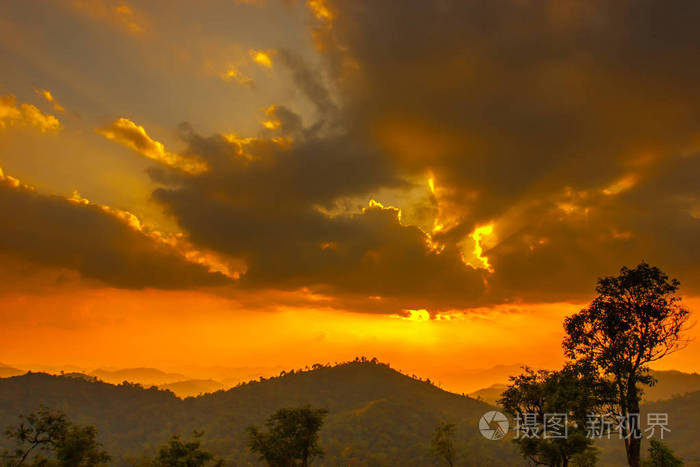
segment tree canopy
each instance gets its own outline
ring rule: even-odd
[[[435,429],[431,441],[431,451],[435,457],[439,457],[445,460],[449,467],[453,467],[456,459],[456,451],[454,439],[456,427],[455,423],[440,422]]]
[[[188,441],[181,440],[179,435],[173,435],[166,446],[160,446],[158,454],[152,463],[153,467],[201,467],[205,465],[213,459],[213,455],[209,452],[202,449],[200,443],[203,432],[194,432],[192,440]],[[223,462],[216,462],[214,466],[222,466]]]
[[[21,421],[18,426],[10,428],[6,431],[7,437],[15,440],[16,446],[15,451],[4,451],[3,460],[8,467],[16,467],[21,465],[71,467],[91,467],[107,463],[112,458],[102,448],[96,439],[97,429],[93,426],[79,426],[68,421],[64,413],[43,407],[37,411],[20,417]]]
[[[641,434],[638,415],[640,410],[641,389],[638,385],[653,384],[648,365],[681,348],[685,343],[683,332],[690,313],[681,305],[681,299],[677,292],[680,284],[678,280],[670,278],[658,268],[643,262],[633,269],[622,267],[619,275],[600,278],[596,290],[598,294],[589,306],[565,320],[566,335],[563,345],[566,355],[573,360],[590,366],[613,381],[616,394],[617,410],[626,422],[621,426],[629,466],[636,467],[640,466]]]
[[[515,418],[518,425],[515,441],[524,457],[535,464],[566,467],[572,459],[595,458],[595,450],[592,439],[587,436],[587,417],[603,408],[610,401],[610,390],[605,382],[597,378],[589,371],[581,371],[580,366],[568,365],[560,371],[534,370],[526,367],[523,374],[513,377],[499,402],[506,412]],[[547,436],[548,422],[556,414],[557,433],[552,436]]]
[[[307,405],[297,408],[287,408],[279,409],[268,418],[265,424],[268,432],[262,432],[255,426],[248,427],[250,439],[249,447],[271,466],[278,467],[289,467],[299,465],[303,467],[308,466],[312,459],[323,455],[323,451],[319,443],[319,431],[323,423],[324,418],[328,411],[324,409],[314,409]]]
[[[681,467],[683,464],[682,460],[675,456],[671,450],[667,445],[660,441],[652,439],[650,442],[649,454],[649,458],[644,460],[642,464],[643,467]]]

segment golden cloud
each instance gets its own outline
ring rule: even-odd
[[[241,273],[245,271],[245,266],[242,262],[238,262],[225,258],[221,255],[209,250],[197,249],[190,242],[183,233],[162,232],[142,223],[138,216],[128,211],[106,205],[94,203],[80,195],[75,189],[68,201],[74,203],[98,208],[104,212],[119,219],[132,229],[146,236],[156,243],[170,248],[188,262],[202,266],[212,273],[219,273],[231,279],[238,279]]]
[[[182,155],[168,151],[162,143],[151,138],[147,133],[143,126],[138,125],[130,120],[125,118],[119,118],[108,127],[94,130],[106,138],[121,144],[146,157],[175,169],[194,175],[207,171],[208,167],[204,162],[195,158]]]
[[[43,113],[34,105],[23,103],[18,106],[14,95],[8,95],[4,96],[0,96],[0,129],[15,125],[30,126],[37,127],[42,132],[47,132],[56,133],[61,129],[61,125],[59,121],[55,116]]]
[[[35,92],[49,103],[52,104],[53,109],[58,112],[64,112],[65,108],[59,104],[53,95],[49,90],[43,89],[35,89]]]

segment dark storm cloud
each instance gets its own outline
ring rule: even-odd
[[[616,273],[618,265],[632,265],[642,260],[658,265],[680,279],[687,293],[700,292],[700,250],[697,243],[700,236],[700,197],[697,186],[700,175],[700,157],[675,158],[651,173],[636,186],[614,197],[601,193],[581,193],[567,197],[572,204],[565,206],[569,212],[537,204],[519,214],[526,218],[519,229],[488,252],[496,271],[491,285],[501,295],[537,299],[543,296],[563,299],[586,296],[591,290],[591,283],[584,278]],[[523,274],[523,271],[539,271],[535,274]]]
[[[439,170],[443,181],[453,184],[464,183],[482,194],[471,216],[488,217],[545,183],[597,185],[617,175],[625,161],[650,145],[666,151],[697,138],[700,70],[700,33],[693,25],[700,17],[700,6],[695,2],[668,4],[656,1],[622,2],[517,1],[435,2],[405,1],[399,9],[389,3],[361,2],[337,2],[335,21],[326,33],[337,48],[327,47],[328,55],[347,55],[358,67],[336,69],[347,113],[355,125],[371,131],[386,121],[405,125],[409,143],[411,126],[416,127],[445,147],[431,155],[401,161],[407,168]],[[334,56],[330,63],[345,63]]]
[[[155,179],[177,185],[156,190],[152,197],[163,204],[189,234],[192,242],[246,261],[247,271],[238,284],[243,287],[293,289],[308,287],[323,293],[399,297],[404,305],[440,306],[446,297],[459,301],[477,296],[482,286],[481,274],[463,265],[455,252],[435,254],[427,243],[427,235],[416,227],[400,224],[397,210],[378,206],[332,215],[336,200],[362,195],[381,187],[403,187],[407,184],[397,177],[384,155],[366,145],[357,147],[356,140],[345,135],[321,138],[310,137],[296,142],[290,147],[265,138],[244,144],[220,136],[202,137],[184,125],[181,134],[189,145],[187,153],[201,157],[213,169],[205,174],[170,181],[166,174],[151,172]]]
[[[279,55],[299,89],[317,106],[319,121],[305,128],[294,111],[281,107],[275,111],[283,129],[248,141],[222,136],[202,137],[185,125],[180,133],[189,146],[185,154],[202,158],[212,170],[186,179],[161,168],[151,174],[166,185],[153,195],[191,236],[195,243],[244,260],[249,267],[239,283],[246,287],[288,288],[310,287],[357,304],[357,297],[383,296],[396,307],[450,308],[520,299],[539,301],[585,298],[591,291],[596,277],[646,259],[686,281],[685,291],[698,292],[697,246],[699,214],[697,172],[700,143],[700,3],[687,1],[670,4],[654,0],[610,2],[546,1],[404,2],[400,5],[363,0],[327,3],[333,19],[320,21],[313,35],[332,81],[332,94],[303,59],[283,50]],[[434,235],[441,252],[423,231],[399,220],[395,211],[374,206],[361,212],[338,208],[384,189],[407,190],[431,173],[439,189],[436,200],[455,221]],[[484,252],[494,272],[464,265],[460,249],[476,226],[493,223],[496,242],[484,238]]]
[[[697,238],[697,184],[689,183],[682,197],[658,172],[673,180],[683,175],[671,166],[696,164],[700,145],[700,42],[700,3],[688,1],[670,3],[654,0],[610,2],[546,1],[510,1],[432,2],[410,1],[397,5],[369,1],[327,2],[334,19],[318,25],[315,35],[340,88],[345,121],[366,138],[385,142],[400,168],[409,173],[434,173],[438,184],[450,189],[446,196],[460,215],[458,224],[437,238],[454,243],[479,225],[493,220],[499,243],[485,251],[496,271],[489,278],[491,301],[525,296],[533,300],[549,300],[590,292],[595,276],[614,272],[622,265],[652,259],[679,277],[687,277],[686,291],[700,291],[691,238]],[[580,209],[567,213],[559,207],[567,196],[582,196]],[[632,185],[605,196],[603,192],[623,177],[632,177]]]
[[[86,278],[97,279],[109,285],[126,288],[139,288],[150,287],[170,289],[222,284],[228,281],[224,276],[208,272],[204,267],[187,262],[166,245],[160,244],[142,233],[130,227],[123,221],[96,206],[73,202],[57,196],[44,196],[26,187],[18,186],[5,180],[0,180],[0,209],[4,223],[0,231],[0,253],[30,261],[41,266],[60,268],[77,271]]]

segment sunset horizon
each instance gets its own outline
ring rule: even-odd
[[[533,384],[551,396],[553,387],[591,389],[565,397],[615,405],[625,415],[646,410],[645,388],[659,376],[658,398],[693,393],[700,368],[697,316],[700,300],[700,3],[684,0],[671,6],[658,0],[591,1],[551,0],[373,2],[369,0],[46,0],[39,2],[11,0],[0,3],[0,316],[0,393],[15,384],[55,386],[52,398],[70,384],[34,373],[75,374],[125,390],[118,379],[195,396],[205,406],[213,393],[271,377],[269,409],[287,383],[310,398],[303,411],[276,415],[307,417],[318,430],[327,414],[341,433],[344,422],[317,386],[332,374],[363,383],[375,376],[407,398],[433,397],[425,386],[336,364],[366,357],[461,397],[492,387],[491,396],[459,399],[465,414],[476,410],[473,399],[496,407],[507,415],[520,414],[516,394]],[[239,438],[202,438],[227,462],[270,461],[251,429],[249,450]],[[423,454],[395,457],[389,444],[376,459],[346,452],[334,436],[328,465],[392,465]],[[520,446],[528,460],[546,465],[568,465],[567,446],[554,461],[546,457],[550,446]],[[623,451],[630,466],[638,467],[648,448],[630,440]],[[288,372],[316,365],[336,369],[299,379],[282,379]],[[359,417],[385,395],[367,390],[364,408],[336,405]],[[452,394],[436,396],[434,411],[449,414]],[[520,456],[498,458],[489,445],[478,456],[507,464]],[[594,448],[581,449],[578,465],[595,465]],[[142,434],[149,456],[158,444],[153,431]],[[410,445],[431,442],[416,428]],[[435,438],[453,434],[448,425],[436,425]],[[132,455],[141,445],[109,445]],[[290,465],[307,465],[310,459],[291,456]],[[485,425],[504,437],[492,416]],[[425,424],[440,421],[426,409]],[[604,463],[615,457],[603,448]]]

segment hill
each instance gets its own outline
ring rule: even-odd
[[[224,385],[220,382],[209,379],[193,379],[191,380],[180,381],[168,384],[164,384],[157,386],[161,389],[171,391],[181,398],[198,396],[203,394],[216,392],[224,389]]]
[[[647,427],[647,414],[651,413],[662,414],[667,414],[669,431],[664,433],[663,441],[669,445],[677,455],[683,459],[685,467],[700,467],[700,447],[697,442],[700,437],[700,427],[697,422],[697,416],[700,412],[700,391],[694,392],[661,401],[647,403],[642,406],[641,423],[643,429]],[[611,441],[606,440],[597,444],[602,448],[601,463],[605,465],[624,465],[624,451],[620,449],[622,442],[615,435]],[[643,456],[645,456],[649,445],[645,438],[642,444]],[[659,430],[656,429],[654,438],[659,438]],[[650,433],[645,433],[645,437]]]
[[[169,373],[153,368],[129,368],[125,369],[113,370],[97,369],[90,374],[108,383],[119,384],[125,381],[136,383],[147,386],[153,385],[157,386],[160,385],[169,384],[188,379],[186,376],[178,373]]]
[[[652,371],[652,375],[657,379],[657,383],[653,386],[644,390],[644,399],[649,402],[652,402],[670,399],[677,396],[681,396],[691,392],[700,391],[700,374],[696,373],[686,373],[674,370],[666,371]]]
[[[668,426],[671,431],[665,434],[665,439],[674,450],[678,454],[684,459],[686,467],[695,466],[700,466],[700,450],[697,442],[700,437],[700,428],[698,424],[697,416],[700,412],[700,391],[695,391],[684,395],[661,401],[645,404],[644,411],[648,413],[659,413],[668,414]]]
[[[9,366],[1,364],[0,365],[0,378],[4,378],[8,377],[17,376],[25,373],[25,371]]]
[[[464,393],[468,394],[486,387],[498,384],[503,384],[507,383],[510,376],[520,374],[524,365],[518,362],[517,364],[501,365],[486,368],[474,369],[459,369],[451,368],[446,365],[444,367],[434,366],[434,372],[440,375],[440,386],[457,393]]]
[[[503,392],[507,389],[507,385],[497,383],[469,394],[470,397],[480,400],[492,405],[498,405],[497,402],[501,397]]]
[[[659,371],[654,370],[650,373],[658,381],[652,387],[644,387],[643,400],[649,403],[674,398],[672,397],[681,396],[688,393],[700,390],[700,374],[694,373],[686,373],[674,370]],[[490,404],[495,405],[506,387],[507,378],[505,378],[504,383],[497,383],[473,392],[467,395],[473,398],[478,399]],[[521,373],[523,369],[517,368],[512,375],[516,375]]]
[[[117,385],[77,378],[33,373],[0,380],[0,420],[7,424],[14,423],[18,414],[35,410],[42,404],[64,410],[74,422],[97,425],[100,440],[114,457],[114,465],[125,465],[144,454],[150,455],[175,432],[187,435],[196,429],[205,431],[204,446],[219,456],[224,457],[229,465],[256,465],[256,459],[247,452],[245,427],[252,424],[260,425],[277,408],[308,404],[329,409],[329,413],[321,433],[321,441],[326,451],[326,458],[316,465],[349,465],[370,466],[397,465],[418,466],[441,465],[428,452],[428,445],[434,426],[442,420],[458,423],[458,451],[463,454],[460,465],[523,465],[511,443],[488,441],[478,433],[477,424],[480,416],[492,408],[485,403],[441,390],[429,382],[408,377],[383,364],[365,361],[356,361],[332,367],[317,365],[311,371],[294,371],[271,378],[243,384],[229,390],[181,400],[171,392],[128,383]]]

